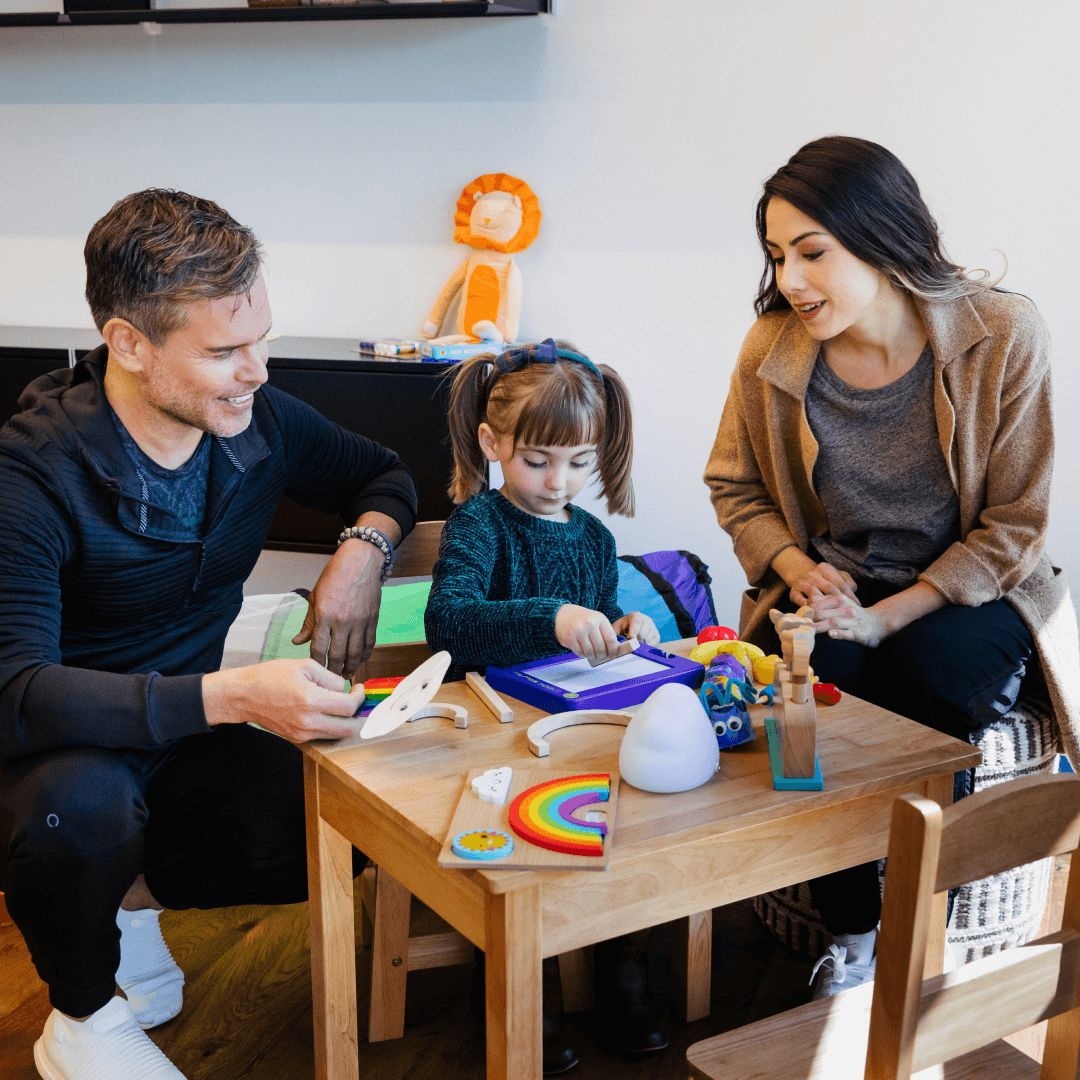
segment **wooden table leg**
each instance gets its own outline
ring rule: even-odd
[[[371,960],[371,983],[368,1037],[369,1042],[400,1038],[404,1033],[404,1022],[412,894],[381,866],[376,873],[375,913]]]
[[[711,976],[713,913],[710,909],[676,921],[674,928],[673,966],[676,1004],[684,1020],[688,1022],[704,1018],[710,1013],[711,995]]]
[[[315,1074],[318,1080],[355,1080],[359,1079],[352,860],[352,847],[347,839],[323,821],[319,813],[318,765],[306,756],[304,760],[313,1013],[315,1050]]]
[[[542,1072],[542,921],[540,890],[537,885],[487,897],[486,1000],[487,1080],[540,1080]]]

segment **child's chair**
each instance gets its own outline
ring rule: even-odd
[[[1061,929],[1035,941],[976,960],[950,973],[923,979],[929,928],[940,907],[931,903],[935,895],[970,881],[1044,858],[1072,853],[1080,846],[1080,782],[1071,775],[1038,775],[994,786],[944,809],[926,798],[906,795],[894,804],[875,981],[696,1043],[686,1051],[691,1077],[707,1080],[723,1077],[834,1080],[865,1077],[880,1080],[918,1076],[966,1080],[991,1076],[1012,1079],[1075,1080],[1080,1052],[1080,859],[1071,861]],[[1042,1067],[1002,1037],[1049,1019]]]

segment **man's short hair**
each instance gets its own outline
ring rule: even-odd
[[[147,189],[121,198],[90,230],[84,249],[87,273],[86,298],[99,331],[112,318],[121,317],[134,325],[158,346],[187,320],[184,306],[194,301],[249,293],[261,270],[262,250],[252,231],[238,223],[216,203],[175,190]]]

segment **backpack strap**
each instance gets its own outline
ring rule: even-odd
[[[694,637],[697,632],[693,617],[683,604],[671,582],[652,568],[640,555],[623,555],[618,558],[631,565],[646,578],[655,590],[662,598],[674,617],[680,637]]]
[[[689,551],[679,549],[679,553],[684,557],[694,572],[698,582],[701,587],[711,618],[711,625],[716,625],[718,620],[711,588],[712,579],[708,567],[699,556]],[[696,625],[693,634],[701,629],[701,625]]]

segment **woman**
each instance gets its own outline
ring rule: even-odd
[[[846,691],[963,739],[1012,708],[1024,676],[1036,666],[1045,678],[1064,748],[1075,762],[1080,744],[1080,679],[1075,618],[1064,577],[1043,553],[1053,461],[1049,342],[1043,321],[1029,299],[997,289],[986,273],[969,274],[945,257],[937,227],[912,175],[889,150],[863,139],[834,136],[808,143],[766,182],[755,216],[766,263],[755,304],[758,317],[742,347],[705,476],[719,523],[729,533],[750,585],[740,617],[741,637],[777,652],[768,609],[812,606],[817,634],[812,661],[816,674]],[[816,969],[815,996],[826,996],[871,978],[880,900],[875,865],[869,864],[811,882],[815,903],[834,942]],[[965,794],[969,777],[958,777],[957,795]]]

